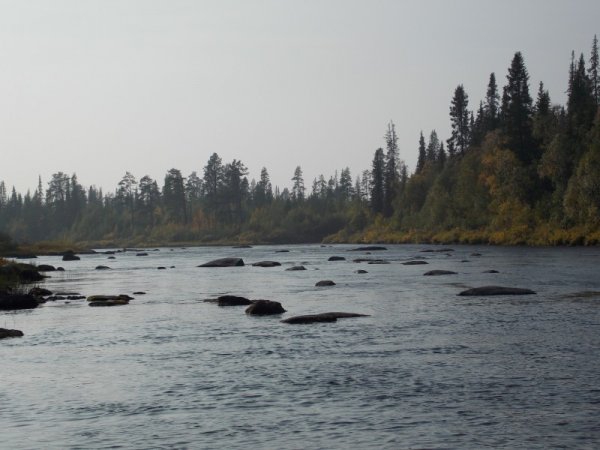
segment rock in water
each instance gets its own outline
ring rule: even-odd
[[[133,298],[124,294],[119,295],[95,295],[87,297],[87,301],[89,302],[89,306],[96,307],[125,305],[129,303]]]
[[[315,284],[316,287],[320,287],[333,286],[337,284],[330,280],[321,280]]]
[[[252,266],[257,267],[274,267],[281,266],[281,263],[274,261],[262,261],[254,263],[253,262]]]
[[[51,265],[42,264],[37,266],[37,270],[41,272],[45,272],[54,271],[57,269],[55,267]]]
[[[289,271],[302,271],[307,269],[303,266],[301,265],[299,266],[293,266],[286,269],[284,270]]]
[[[421,260],[412,260],[401,263],[404,265],[421,265],[428,264],[428,262]]]
[[[267,300],[257,300],[252,302],[252,303],[245,311],[246,314],[255,315],[269,315],[282,314],[286,311],[279,302]]]
[[[433,276],[446,275],[450,275],[457,274],[457,272],[446,270],[432,270],[425,273],[424,272],[424,276]]]
[[[337,312],[325,312],[327,313],[314,314],[297,316],[291,317],[282,321],[283,323],[294,324],[306,324],[324,322],[336,322],[340,318],[347,318],[366,317],[369,315],[353,313]]]
[[[218,306],[244,306],[252,304],[252,301],[246,298],[240,296],[230,295],[224,295],[217,298],[217,302]]]
[[[483,296],[506,295],[529,295],[536,294],[536,292],[532,290],[528,289],[497,286],[484,286],[465,290],[456,295],[463,296]]]
[[[357,270],[353,273],[360,274],[364,274],[368,273],[368,271],[361,269]]]
[[[337,256],[332,256],[328,258],[328,261],[345,261],[346,259],[345,257]]]
[[[382,246],[362,246],[364,247],[360,247],[349,250],[350,251],[382,251],[387,250],[387,248]]]
[[[110,267],[102,265],[99,265],[95,267],[95,270],[110,270]]]
[[[9,310],[32,309],[38,307],[38,301],[33,295],[27,294],[16,294],[0,293],[0,310]]]
[[[226,258],[217,259],[200,265],[197,267],[229,267],[244,266],[244,261],[240,258],[235,258],[230,257]]]
[[[62,259],[64,261],[73,261],[80,260],[80,257],[76,255],[75,255],[73,251],[69,250],[64,253]]]
[[[21,337],[24,335],[22,331],[19,330],[9,329],[0,328],[0,339],[2,339],[12,337]]]

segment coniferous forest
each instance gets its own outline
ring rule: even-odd
[[[374,151],[371,167],[356,175],[345,168],[328,177],[304,180],[300,165],[294,171],[289,188],[272,187],[267,168],[262,168],[259,180],[249,180],[246,164],[239,160],[225,162],[214,152],[201,170],[185,175],[178,169],[167,170],[163,181],[127,172],[112,192],[82,185],[75,174],[56,173],[46,183],[40,179],[36,190],[22,194],[0,182],[0,241],[27,243],[42,241],[78,242],[87,245],[144,245],[174,243],[236,243],[365,242],[449,242],[548,245],[600,243],[600,80],[597,37],[593,38],[590,56],[572,54],[568,69],[567,104],[555,104],[542,83],[531,87],[523,54],[515,53],[504,79],[490,73],[485,97],[475,105],[461,84],[452,92],[449,108],[451,135],[444,140],[434,130],[416,137],[415,148],[402,150],[418,152],[418,162],[413,174],[399,157],[398,139],[393,122],[382,128],[385,144]]]

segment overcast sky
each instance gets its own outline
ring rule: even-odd
[[[563,103],[571,50],[584,53],[587,61],[594,33],[600,35],[600,0],[558,1],[470,1],[280,0],[152,1],[20,0],[0,2],[0,180],[22,192],[36,187],[38,174],[46,184],[53,172],[76,173],[84,186],[95,185],[112,192],[126,170],[139,178],[147,174],[162,182],[167,169],[179,168],[185,176],[202,170],[212,152],[217,152],[225,162],[241,158],[256,179],[265,165],[274,184],[289,187],[295,166],[301,165],[308,188],[314,177],[349,166],[354,177],[370,166],[375,148],[384,146],[383,136],[390,119],[397,125],[401,158],[414,170],[420,130],[427,136],[432,128],[445,140],[449,134],[448,108],[455,87],[462,82],[475,109],[484,94],[490,72],[495,72],[500,87],[504,86],[507,69],[515,51],[522,51],[529,72],[532,95],[543,80],[554,102]]]

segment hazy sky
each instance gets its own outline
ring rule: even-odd
[[[179,168],[185,177],[194,170],[201,174],[208,157],[215,151],[226,161],[241,159],[256,179],[265,165],[274,184],[288,187],[295,167],[301,165],[308,188],[314,177],[349,166],[353,176],[370,167],[375,148],[384,146],[383,136],[390,119],[396,123],[402,159],[414,170],[419,132],[436,129],[443,140],[449,136],[448,106],[455,87],[462,82],[470,98],[470,106],[475,109],[484,94],[490,72],[495,72],[501,88],[514,51],[522,50],[529,73],[532,95],[542,79],[555,102],[564,103],[571,49],[588,57],[593,36],[600,33],[600,0],[558,1],[420,1],[282,0],[152,1],[20,0],[0,2],[0,180],[22,192],[35,187],[40,174],[45,186],[53,172],[76,173],[84,186],[96,185],[112,191],[127,170],[139,178],[147,174],[162,182],[167,169]]]

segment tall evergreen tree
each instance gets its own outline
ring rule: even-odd
[[[292,181],[294,182],[291,196],[292,200],[300,201],[304,200],[305,196],[305,189],[303,175],[301,167],[297,166],[294,172],[294,177],[293,175]]]
[[[500,98],[498,93],[498,89],[496,81],[495,75],[492,71],[490,75],[486,95],[484,107],[485,114],[483,122],[485,132],[493,130],[497,127],[498,123],[499,109],[499,102]]]
[[[180,171],[173,168],[168,171],[165,177],[163,189],[163,201],[165,208],[169,214],[170,219],[176,223],[187,223],[187,210],[185,190],[185,181]]]
[[[590,65],[588,74],[591,84],[592,93],[597,107],[600,106],[600,68],[598,44],[598,40],[596,35],[594,35],[592,46],[591,54],[589,63]]]
[[[468,96],[465,91],[463,86],[461,83],[455,90],[453,98],[451,102],[450,111],[451,126],[452,130],[450,140],[454,148],[463,155],[470,142],[470,116],[468,108]]]
[[[393,203],[397,193],[398,185],[398,167],[399,159],[398,138],[395,130],[395,126],[393,122],[390,122],[385,136],[387,150],[385,159],[384,180],[384,197],[383,212],[386,217],[392,216],[393,211]]]
[[[384,188],[385,160],[384,153],[382,148],[378,148],[375,153],[372,165],[371,177],[371,188],[370,192],[371,202],[371,209],[376,213],[383,213],[384,203],[384,197],[385,193]]]
[[[514,56],[508,71],[507,80],[507,84],[503,90],[501,119],[502,117],[502,128],[508,140],[509,147],[517,156],[521,161],[528,164],[538,157],[532,136],[532,99],[529,93],[529,76],[521,53],[517,52]]]
[[[425,141],[423,134],[421,130],[419,139],[418,158],[416,166],[416,173],[420,173],[423,169],[427,160],[426,142]]]

